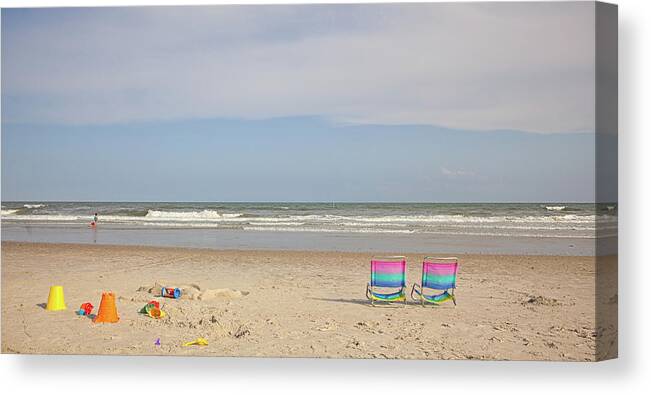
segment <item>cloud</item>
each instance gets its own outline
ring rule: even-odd
[[[317,115],[339,122],[387,124],[423,124],[478,130],[511,129],[541,132],[594,131],[594,3],[503,3],[449,4],[418,4],[281,6],[151,7],[146,8],[2,10],[2,76],[3,122],[35,122],[77,124],[95,124],[195,118],[260,118]]]

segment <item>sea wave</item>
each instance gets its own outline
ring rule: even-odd
[[[63,215],[58,214],[54,215],[31,215],[15,214],[13,213],[21,210],[1,210],[3,216],[8,215],[12,221],[18,221],[51,222],[76,222],[88,219],[92,219],[92,217],[85,216]],[[9,211],[9,213],[4,212]]]
[[[411,216],[393,215],[389,216],[317,215],[288,215],[253,217],[238,213],[224,213],[213,210],[191,211],[178,211],[148,210],[146,216],[120,215],[99,215],[99,224],[120,227],[199,228],[226,230],[232,229],[252,231],[291,232],[413,234],[484,236],[582,238],[609,237],[617,234],[617,217],[606,215],[576,215],[572,214],[539,216],[498,216],[486,217],[457,215]],[[2,209],[3,222],[12,223],[40,223],[85,226],[93,219],[90,215],[57,214],[23,214],[23,209]]]
[[[20,210],[16,209],[1,209],[0,211],[0,215],[12,215],[18,212]]]
[[[275,227],[263,226],[245,226],[242,230],[257,231],[265,231],[288,232],[306,232],[329,233],[396,233],[407,234],[416,233],[416,230],[402,230],[386,229],[372,228],[350,229],[338,229],[326,228],[304,227],[300,228],[292,227],[281,227],[273,226]]]
[[[433,215],[429,216],[423,215],[401,216],[402,215],[369,217],[359,216],[317,215],[297,216],[291,216],[290,219],[300,219],[304,221],[329,222],[350,221],[370,223],[411,223],[430,224],[453,223],[474,223],[478,224],[483,223],[592,223],[600,221],[605,222],[617,222],[617,217],[605,215],[598,216],[594,215],[585,215],[567,214],[565,215],[530,216],[489,216],[485,217],[475,216],[453,215]]]
[[[562,211],[566,209],[566,206],[545,206],[546,210],[551,211]]]
[[[282,221],[276,222],[270,222],[272,223],[261,221],[250,221],[246,224],[253,226],[303,226],[307,224],[304,222],[280,222]]]
[[[249,226],[248,226],[244,226],[242,230],[254,231],[291,232],[328,233],[361,233],[404,234],[412,234],[417,233],[441,236],[468,236],[485,237],[489,236],[506,237],[548,238],[587,239],[615,237],[617,233],[603,234],[598,235],[592,234],[578,234],[574,235],[568,234],[523,233],[511,232],[503,232],[499,233],[491,232],[459,232],[437,231],[422,231],[399,229],[386,229],[370,228],[348,229],[320,228],[308,227],[304,228],[288,227]]]
[[[24,204],[24,206],[22,207],[29,209],[42,208],[47,206],[44,204]]]
[[[214,210],[190,211],[171,211],[149,210],[145,216],[147,218],[154,218],[162,220],[195,220],[208,219],[208,220],[236,218],[240,217],[244,214],[238,213],[221,213]]]
[[[487,217],[456,215],[418,215],[406,216],[402,215],[382,216],[353,216],[331,215],[295,215],[261,216],[249,215],[241,213],[223,213],[212,210],[192,211],[172,211],[148,210],[144,216],[132,213],[107,215],[99,215],[100,222],[141,222],[158,221],[175,222],[215,222],[289,224],[329,224],[345,226],[416,226],[459,225],[477,226],[484,225],[507,226],[576,226],[596,224],[602,225],[617,224],[617,217],[612,215],[578,215],[574,214],[535,216],[485,216]],[[2,215],[12,215],[14,220],[32,220],[51,221],[77,219],[83,221],[92,217],[88,215],[74,215],[56,214],[38,215],[34,214],[24,215],[15,215],[21,209],[2,209]]]

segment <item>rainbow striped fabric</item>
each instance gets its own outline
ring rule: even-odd
[[[406,260],[401,257],[397,257],[395,261],[387,260],[389,258],[383,258],[380,260],[373,259],[371,262],[371,285],[381,287],[402,287],[406,285]]]
[[[367,287],[367,297],[372,301],[406,301],[406,296],[405,292],[406,284],[406,257],[387,257],[385,258],[375,258],[371,260],[371,281]],[[398,291],[389,293],[380,293],[375,291],[373,287],[392,288],[400,288]]]
[[[450,300],[456,305],[456,300],[453,291],[456,287],[456,282],[458,270],[458,262],[457,258],[438,258],[426,257],[423,262],[422,273],[422,279],[421,284],[414,284],[412,291],[412,299],[438,304]],[[423,292],[425,288],[444,291],[440,293],[432,295],[427,295]],[[418,299],[414,298],[414,293],[418,295]]]
[[[454,289],[456,286],[456,281],[458,266],[458,262],[456,258],[445,258],[441,259],[431,258],[427,257],[423,262],[422,275],[422,286],[428,288],[442,290]]]
[[[420,293],[420,296],[425,300],[429,302],[439,304],[437,303],[442,303],[449,300],[454,300],[452,295],[447,291],[443,291],[443,292],[438,294],[432,295],[427,295]]]

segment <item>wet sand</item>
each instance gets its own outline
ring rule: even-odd
[[[429,250],[471,254],[595,256],[595,238],[553,237],[511,237],[500,235],[438,234],[424,233],[401,234],[329,232],[271,231],[181,227],[151,227],[103,224],[99,228],[91,229],[85,224],[74,225],[15,223],[3,219],[1,232],[3,241],[47,243],[122,245],[133,245],[159,247],[206,248],[221,250],[243,250],[286,251],[294,250],[307,251],[328,251],[386,253],[387,246],[402,253],[417,253]],[[617,253],[617,237],[605,237],[599,239],[601,253],[613,254]]]
[[[596,307],[602,317],[617,316],[616,257],[601,258],[597,266],[595,257],[491,255],[461,255],[457,293],[458,307],[451,305],[422,307],[415,303],[371,307],[364,294],[369,275],[370,253],[301,251],[246,251],[98,245],[2,242],[2,352],[36,354],[111,354],[359,358],[564,360],[571,361],[590,361],[617,356],[616,321],[602,318],[596,326]],[[96,324],[75,312],[83,302],[91,302],[97,310],[102,291],[115,291],[120,322],[113,324]],[[53,313],[44,309],[50,285],[63,285],[68,310]],[[158,284],[193,288],[183,300],[162,299],[147,292]],[[139,313],[144,304],[153,298],[161,302],[167,317],[158,321]],[[408,284],[419,280],[422,254],[408,254]],[[199,337],[207,339],[210,345],[185,347],[181,344]],[[595,304],[595,287],[597,270],[603,287]]]

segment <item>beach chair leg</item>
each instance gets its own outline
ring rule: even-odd
[[[419,286],[420,290],[419,294],[421,305],[421,307],[425,307],[425,299],[423,293],[423,289],[422,285]]]
[[[411,295],[412,299],[417,302],[420,301],[421,306],[424,307],[424,298],[422,294],[423,289],[422,286],[415,283],[413,284]],[[417,293],[419,298],[417,299],[413,297],[414,292],[416,292]],[[418,290],[416,290],[416,287],[418,287]]]
[[[455,307],[457,306],[455,294],[454,296],[454,290],[452,290],[451,293],[452,300]]]
[[[420,292],[416,290],[416,286],[417,288],[418,284],[414,283],[411,291],[410,296],[413,301],[417,302],[421,300],[420,297]],[[414,297],[414,293],[416,293],[419,295],[419,299],[417,299]]]

